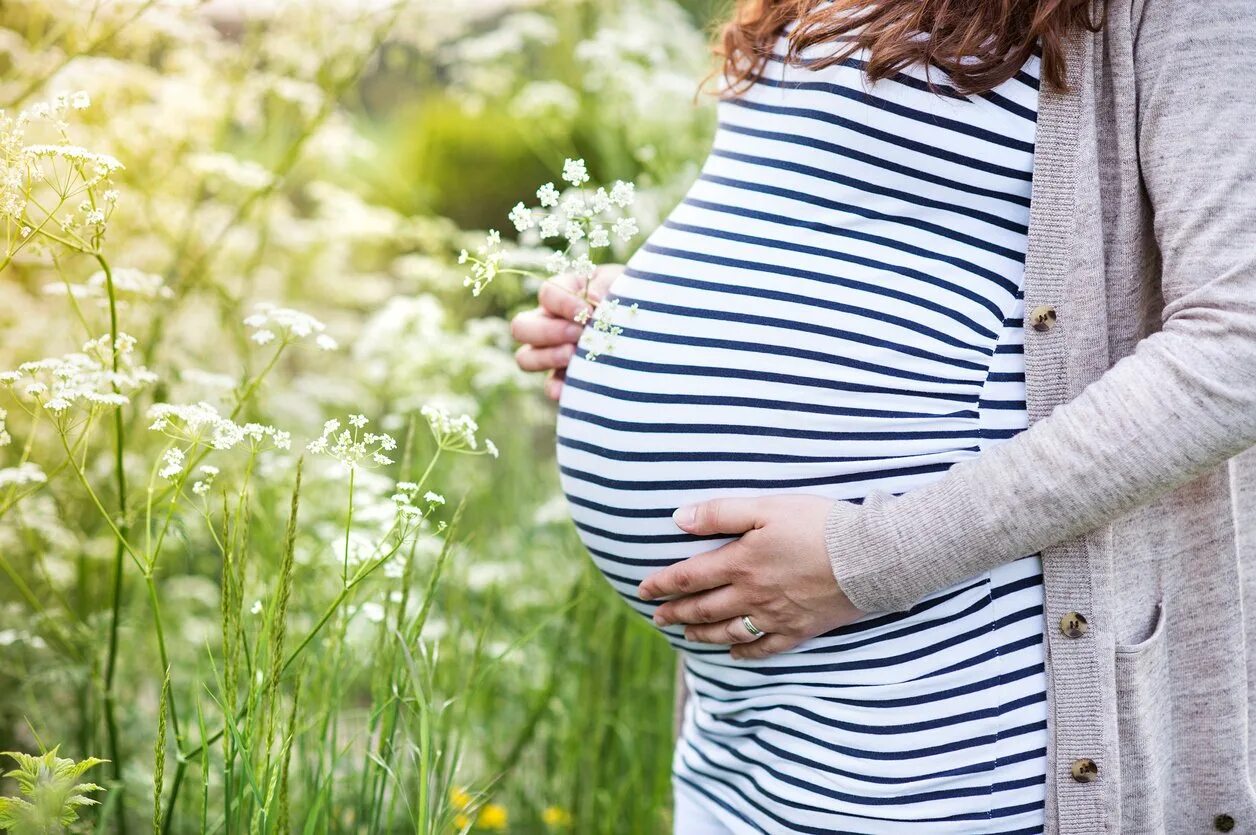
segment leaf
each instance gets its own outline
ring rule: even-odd
[[[0,828],[16,835],[44,835],[61,832],[78,820],[78,810],[82,807],[96,805],[97,801],[86,795],[103,790],[98,784],[79,782],[86,771],[107,761],[91,757],[78,761],[57,756],[58,747],[38,757],[20,752],[4,752],[18,767],[4,775],[16,780],[21,797],[0,798]]]

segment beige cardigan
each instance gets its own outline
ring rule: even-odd
[[[903,611],[923,596],[1021,556],[1041,550],[1045,577],[1050,726],[1047,818],[1049,834],[1256,832],[1256,794],[1252,780],[1256,692],[1256,243],[1256,0],[1109,0],[1101,32],[1076,31],[1069,45],[1070,93],[1041,92],[1025,285],[1025,351],[1030,428],[976,458],[954,465],[942,479],[896,498],[878,491],[860,505],[838,501],[827,523],[826,538],[835,576],[855,604],[866,611]]]

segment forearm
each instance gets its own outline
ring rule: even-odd
[[[1016,436],[952,467],[939,481],[897,497],[875,492],[861,506],[837,502],[826,523],[826,544],[837,581],[855,606],[865,611],[904,611],[923,596],[1016,558],[1082,535],[1169,491],[1256,444],[1256,314],[1249,301],[1223,293],[1213,292],[1223,303],[1195,308],[1146,340],[1073,399]],[[1236,291],[1256,289],[1249,277],[1235,276],[1228,286]]]

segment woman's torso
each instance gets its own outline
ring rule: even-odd
[[[647,574],[730,540],[688,536],[670,521],[675,507],[718,497],[801,492],[857,501],[874,488],[900,494],[1025,428],[1021,295],[1037,96],[1037,57],[1016,77],[984,97],[947,93],[945,74],[933,71],[944,95],[928,92],[921,69],[866,87],[856,58],[821,71],[770,63],[766,76],[741,99],[722,102],[714,147],[690,193],[630,261],[611,289],[619,333],[609,353],[573,359],[560,403],[558,463],[575,522],[598,567],[627,603],[648,616],[654,607],[636,599],[635,586]],[[1044,734],[1040,565],[1032,555],[929,597],[907,614],[873,615],[773,658],[738,663],[723,648],[686,642],[679,627],[664,632],[684,654],[692,697],[675,765],[679,786],[700,796],[736,831],[893,831],[901,820],[918,820],[930,832],[1031,831],[1040,822]]]

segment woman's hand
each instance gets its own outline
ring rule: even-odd
[[[542,283],[538,294],[539,306],[535,309],[518,314],[511,320],[511,334],[522,344],[515,355],[518,366],[525,371],[550,371],[545,387],[546,395],[556,401],[559,397],[566,368],[574,353],[584,326],[575,320],[582,310],[589,310],[605,297],[610,284],[623,272],[623,265],[600,265],[588,283],[587,303],[582,280],[570,274],[563,274]]]
[[[734,658],[758,658],[789,650],[804,641],[851,622],[866,614],[852,605],[834,578],[824,540],[824,527],[834,500],[812,495],[788,495],[751,498],[720,499],[680,508],[673,515],[678,526],[693,535],[741,534],[736,540],[652,574],[639,585],[639,596],[645,600],[684,595],[659,606],[653,618],[658,625],[685,624],[687,640],[730,645]],[[740,618],[749,616],[754,626],[765,634],[756,638],[746,630]]]

